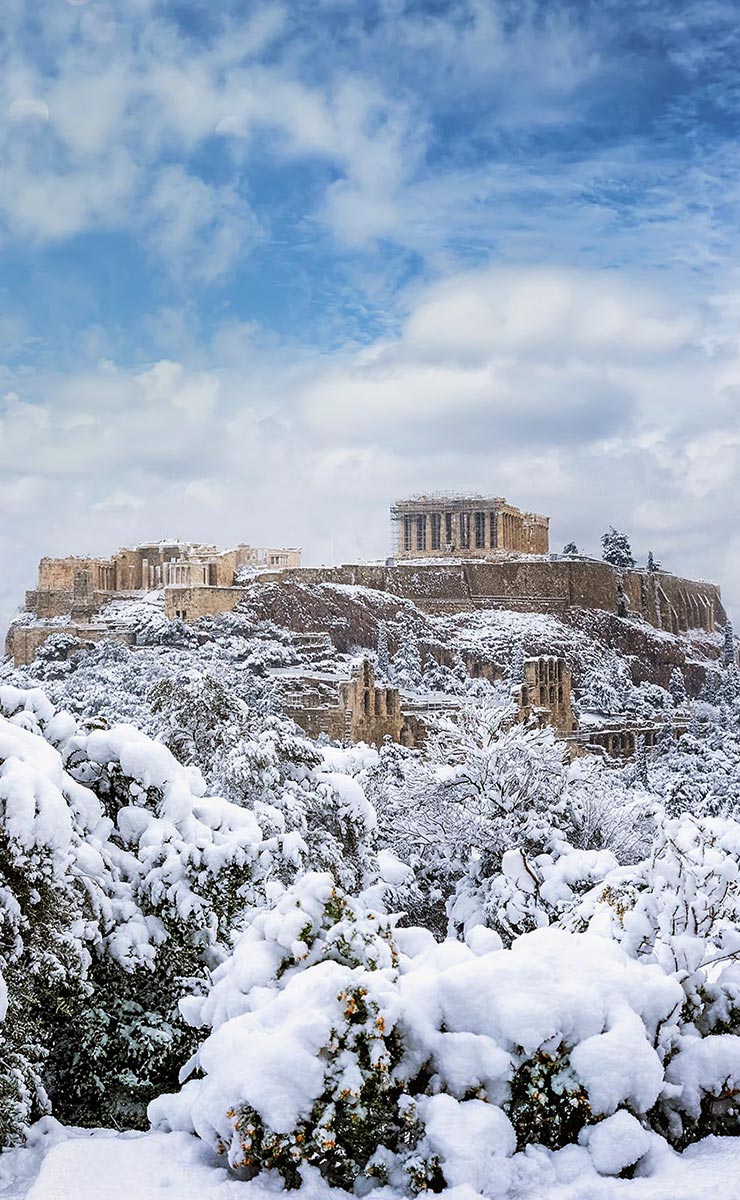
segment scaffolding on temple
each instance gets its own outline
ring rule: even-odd
[[[549,549],[549,518],[536,513],[525,513],[511,505],[503,497],[443,492],[437,492],[412,496],[395,502],[390,509],[393,553],[395,557],[489,556],[499,552],[535,554],[547,554]]]

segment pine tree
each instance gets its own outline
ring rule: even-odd
[[[602,556],[603,560],[615,566],[623,568],[631,568],[635,566],[635,562],[631,549],[630,543],[626,535],[617,531],[612,525],[607,532],[602,535],[601,540],[603,551]]]
[[[666,694],[663,707],[662,718],[656,737],[656,747],[661,754],[667,753],[673,746],[675,738],[674,719],[674,711],[671,696]]]
[[[728,619],[725,625],[722,656],[722,660],[726,666],[731,666],[736,664],[736,657],[734,631],[732,622]]]
[[[674,704],[677,706],[684,704],[687,699],[687,694],[685,682],[683,674],[679,667],[675,667],[672,672],[669,683],[669,691]]]
[[[580,550],[574,541],[569,541],[564,547],[562,552],[564,556],[576,556],[580,554]]]
[[[634,779],[646,788],[649,782],[648,775],[648,765],[645,739],[643,735],[638,735],[635,740],[634,771]]]
[[[387,677],[390,664],[387,625],[385,619],[378,622],[377,649],[377,657],[376,661],[378,674]]]
[[[696,704],[692,703],[690,707],[688,729],[688,733],[694,738],[700,738],[702,731],[702,725],[699,716]]]
[[[734,705],[740,696],[740,674],[734,663],[729,665],[723,673],[716,695],[715,702],[722,706],[730,707]]]
[[[518,642],[515,647],[507,673],[509,681],[512,687],[522,684],[524,680],[524,666],[526,659],[526,655],[522,643]]]
[[[657,560],[655,558],[652,551],[648,551],[646,567],[648,572],[659,572],[662,568],[661,563]]]
[[[416,690],[421,686],[423,670],[423,665],[417,637],[415,631],[410,626],[403,631],[398,649],[393,658],[393,680],[400,687],[412,691]]]

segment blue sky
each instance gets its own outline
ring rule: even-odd
[[[675,570],[717,579],[740,610],[738,362],[739,40],[735,3],[524,3],[343,0],[165,3],[150,0],[3,0],[0,30],[0,619],[12,610],[42,553],[106,552],[120,544],[160,536],[302,544],[309,562],[384,555],[389,499],[412,489],[483,489],[552,515],[555,545],[572,538],[593,551],[607,523],[626,528],[639,555],[651,548]]]

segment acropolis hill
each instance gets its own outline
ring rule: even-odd
[[[396,501],[391,510],[395,554],[384,563],[302,568],[299,549],[255,549],[245,543],[227,551],[211,545],[173,541],[152,542],[120,550],[110,558],[41,559],[37,588],[26,595],[26,610],[35,620],[13,625],[7,646],[18,664],[30,662],[44,639],[64,627],[73,633],[82,625],[88,641],[105,635],[105,630],[96,631],[93,619],[112,598],[130,596],[155,589],[163,589],[165,615],[188,622],[235,609],[254,584],[359,585],[410,601],[428,613],[499,609],[562,614],[570,609],[598,610],[616,616],[640,618],[656,629],[676,634],[695,629],[711,633],[727,621],[718,585],[686,579],[661,570],[622,569],[588,557],[549,554],[549,517],[519,510],[500,497],[435,494]]]

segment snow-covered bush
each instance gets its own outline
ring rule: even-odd
[[[313,1166],[331,1183],[350,1188],[362,1177],[377,1177],[411,1193],[467,1183],[490,1197],[502,1193],[513,1152],[535,1144],[558,1147],[576,1140],[583,1129],[620,1112],[646,1123],[666,1081],[664,1057],[683,998],[682,988],[659,965],[639,963],[608,938],[546,929],[516,939],[510,950],[498,949],[495,934],[478,929],[469,936],[470,946],[452,939],[439,944],[423,929],[392,930],[387,920],[339,893],[327,876],[309,876],[287,893],[242,936],[231,959],[216,974],[210,995],[185,1003],[188,1018],[211,1029],[192,1064],[203,1075],[186,1083],[179,1094],[161,1097],[149,1107],[155,1127],[195,1131],[239,1169],[276,1169],[290,1186],[298,1186]]]
[[[666,1086],[654,1117],[657,1127],[680,1145],[709,1132],[737,1132],[740,1127],[740,1112],[735,1101],[740,1087],[740,823],[716,818],[696,818],[685,814],[679,818],[666,818],[660,823],[651,854],[644,862],[612,873],[576,911],[576,920],[616,941],[637,961],[657,964],[682,986],[683,1000],[667,1052],[670,1063]]]
[[[133,728],[85,729],[66,714],[57,714],[41,693],[1,688],[0,705],[0,853],[3,857],[1,965],[9,986],[9,1007],[3,1028],[6,1077],[3,1104],[9,1136],[45,1107],[47,1091],[60,1115],[78,1122],[139,1123],[147,1100],[172,1082],[193,1036],[178,1015],[177,1000],[183,992],[203,985],[208,971],[224,956],[234,924],[283,853],[278,840],[266,838],[252,811],[210,796],[197,769],[180,766],[167,749]]]
[[[125,898],[107,858],[107,826],[97,800],[65,772],[61,756],[41,731],[46,728],[52,736],[63,736],[72,724],[56,714],[41,693],[0,687],[0,977],[4,980],[0,988],[0,1140],[6,1145],[21,1136],[29,1122],[49,1109],[49,1056],[59,1023],[86,1001],[86,979],[94,950],[116,919],[125,920]]]
[[[398,1013],[397,956],[390,921],[342,893],[327,874],[309,874],[281,896],[270,910],[258,914],[236,945],[232,958],[215,973],[212,991],[183,1005],[189,1021],[212,1029],[193,1061],[204,1077],[187,1082],[179,1095],[162,1097],[149,1108],[153,1123],[176,1129],[192,1129],[223,1153],[233,1167],[277,1170],[290,1187],[299,1183],[301,1166],[317,1166],[330,1184],[350,1188],[358,1176],[368,1170],[380,1144],[396,1150],[404,1123],[398,1104],[401,1090],[393,1075],[400,1054],[394,1028]]]

